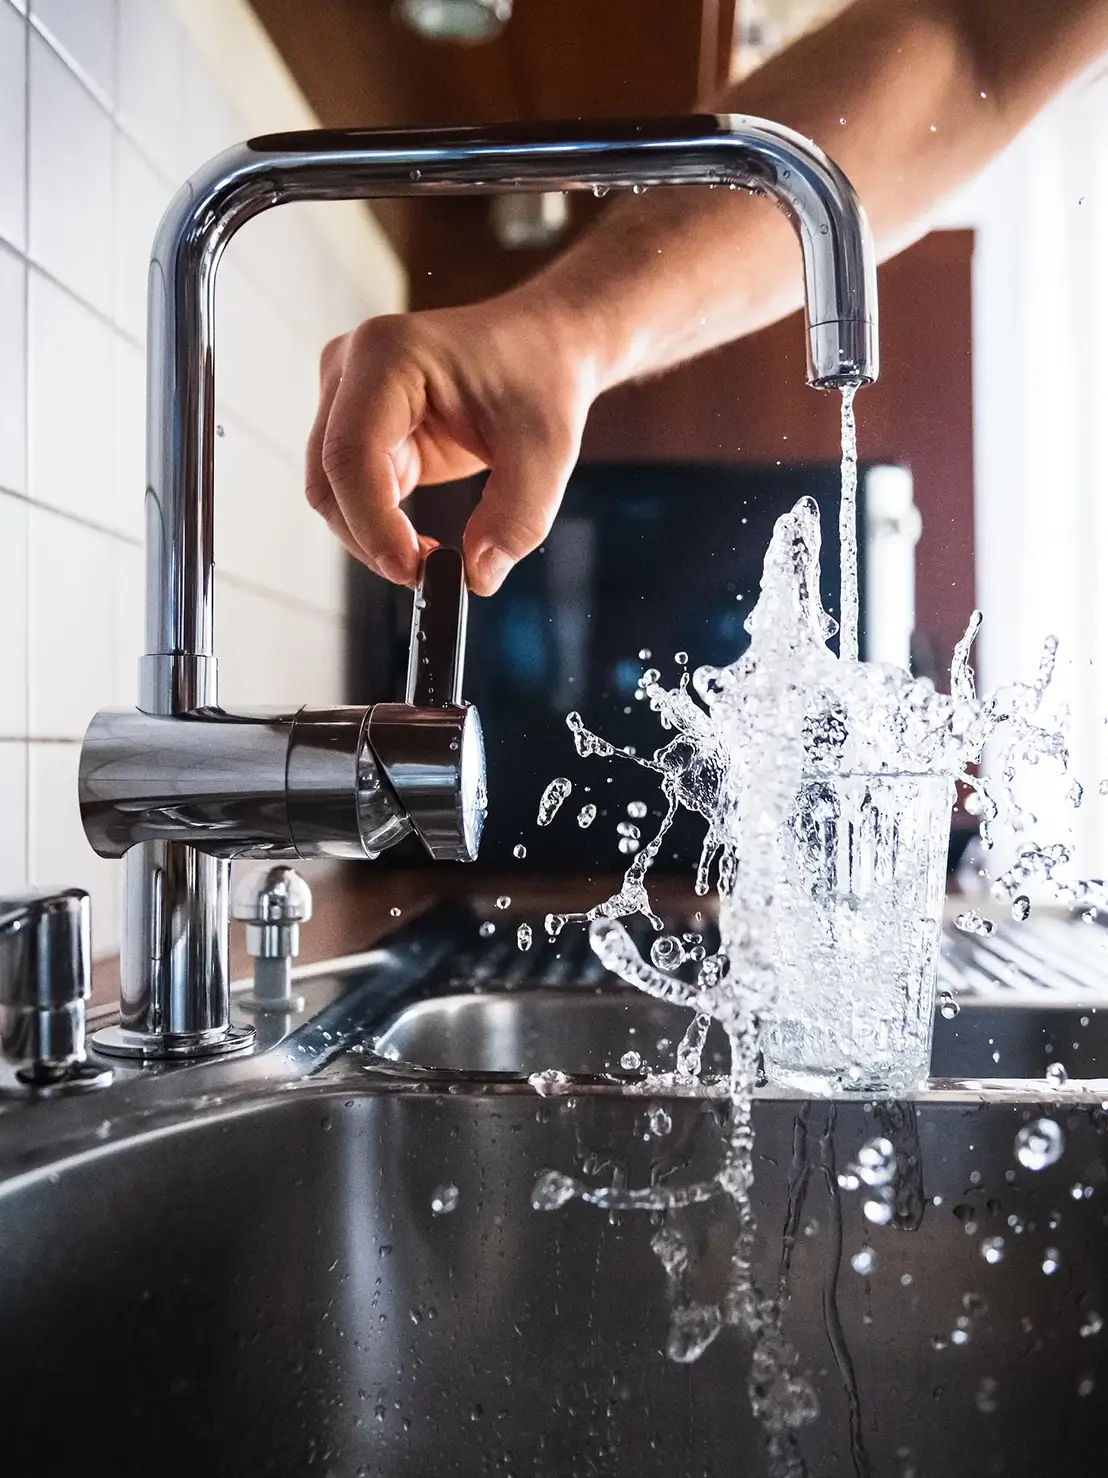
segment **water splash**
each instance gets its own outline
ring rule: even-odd
[[[819,511],[808,497],[777,521],[765,559],[760,596],[746,623],[750,646],[732,665],[682,673],[676,687],[665,688],[656,669],[645,671],[639,685],[669,738],[652,756],[626,755],[628,761],[656,775],[665,805],[661,822],[629,863],[618,891],[585,911],[550,917],[557,931],[571,920],[589,923],[592,949],[611,972],[646,993],[696,1013],[678,1061],[678,1078],[695,1081],[708,1023],[718,1021],[729,1041],[731,1116],[722,1162],[713,1186],[605,1190],[574,1182],[573,1193],[598,1205],[668,1210],[684,1196],[724,1195],[735,1206],[738,1227],[725,1292],[714,1311],[673,1298],[672,1357],[693,1359],[726,1325],[738,1326],[751,1340],[751,1404],[767,1429],[777,1472],[800,1472],[793,1434],[816,1411],[814,1392],[780,1330],[778,1304],[758,1289],[752,1271],[753,1097],[761,1053],[789,1013],[799,1021],[851,1019],[826,1044],[845,1088],[867,1086],[859,1070],[883,1033],[895,1043],[907,1026],[888,1017],[889,979],[916,984],[914,1027],[926,1058],[933,1009],[925,988],[939,938],[947,820],[956,779],[974,791],[986,848],[1004,831],[1025,835],[1016,860],[995,884],[1009,902],[1026,895],[1031,880],[1060,881],[1071,858],[1064,847],[1038,844],[1016,798],[1016,778],[1021,765],[1052,765],[1064,777],[1067,756],[1063,717],[1049,716],[1045,703],[1058,644],[1048,641],[1036,679],[979,699],[970,660],[981,617],[976,611],[954,653],[948,694],[890,664],[860,663],[857,657],[856,461],[849,397],[844,404],[844,491],[840,530],[844,580],[841,658],[827,645],[837,626],[821,605]],[[646,960],[620,920],[638,914],[662,934],[648,891],[649,871],[680,808],[702,816],[707,824],[694,887],[703,896],[715,875],[720,903],[720,951],[702,961],[694,981],[676,974],[687,953],[660,937]],[[882,1182],[884,1145],[873,1142],[871,1162],[852,1168],[856,1185],[867,1184],[864,1215],[875,1226],[902,1220],[897,1186]],[[579,756],[624,755],[573,712],[566,717]],[[930,785],[931,797],[919,837],[897,829]],[[872,999],[844,974],[842,961],[864,962],[875,983]],[[975,773],[988,742],[996,779]],[[880,869],[894,857],[897,883]],[[1096,905],[1094,887],[1079,895]]]
[[[536,823],[540,826],[548,826],[553,820],[561,806],[572,790],[572,784],[567,777],[556,777],[546,786],[540,799]]]

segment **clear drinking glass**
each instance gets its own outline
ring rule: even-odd
[[[953,787],[949,777],[905,773],[812,776],[805,781],[792,815],[778,835],[777,882],[771,927],[773,956],[780,982],[774,1014],[763,1034],[765,1069],[771,1080],[815,1094],[849,1090],[895,1094],[912,1088],[929,1074]]]

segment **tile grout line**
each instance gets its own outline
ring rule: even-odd
[[[31,26],[29,14],[24,14],[24,75],[23,224],[23,399],[22,411],[24,442],[23,482],[29,488],[30,450],[30,399],[29,384],[30,340],[30,269],[28,260],[31,238]],[[24,728],[29,732],[31,716],[31,589],[30,566],[30,516],[25,514],[23,522],[24,608]],[[29,883],[31,875],[31,764],[29,743],[23,742],[23,875]]]
[[[280,606],[332,621],[342,621],[347,619],[342,611],[315,603],[296,593],[269,586],[251,578],[217,565],[216,572],[218,580],[244,592],[269,601]],[[0,485],[0,498],[8,497],[32,509],[44,512],[112,540],[129,548],[141,551],[144,547],[144,539],[127,535],[105,525],[32,498],[27,494]],[[30,565],[29,547],[25,550],[27,569]],[[29,578],[27,620],[29,629]],[[25,532],[29,546],[29,521]]]
[[[83,739],[61,736],[40,736],[26,735],[22,736],[8,735],[0,735],[0,745],[13,744],[18,744],[29,748],[36,745],[63,746],[69,745],[78,746],[82,744]]]
[[[8,497],[33,509],[45,512],[90,531],[98,533],[131,547],[141,549],[144,542],[142,537],[123,533],[120,530],[34,497],[27,493],[0,484],[0,497]]]
[[[50,30],[48,26],[31,10],[27,18],[31,28],[63,64],[91,97],[109,117],[114,118],[116,106],[111,97]],[[112,41],[112,61],[113,81],[117,67],[118,30],[116,26]]]

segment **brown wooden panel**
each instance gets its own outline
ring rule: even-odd
[[[972,231],[934,232],[884,266],[880,273],[882,375],[877,384],[858,394],[859,454],[864,461],[890,461],[911,467],[924,524],[917,565],[918,626],[933,639],[944,664],[975,603],[973,496],[971,260]],[[799,315],[650,382],[620,389],[599,400],[589,420],[583,456],[591,459],[717,461],[755,464],[828,462],[839,456],[839,398],[807,387],[802,320]]]
[[[321,120],[328,126],[441,126],[525,120],[684,114],[694,109],[700,94],[717,90],[730,52],[732,6],[728,0],[516,0],[513,18],[500,38],[483,46],[465,47],[425,42],[391,19],[389,0],[254,0],[254,8]],[[413,308],[468,301],[500,291],[539,265],[544,254],[507,252],[498,245],[488,224],[487,202],[388,202],[373,207],[411,275]],[[574,220],[588,220],[590,203],[583,203]]]

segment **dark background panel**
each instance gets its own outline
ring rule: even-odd
[[[576,469],[558,519],[543,547],[517,567],[495,598],[471,600],[465,694],[483,716],[488,754],[490,810],[480,865],[503,869],[519,842],[527,847],[529,863],[541,869],[574,874],[626,865],[616,829],[631,802],[646,802],[651,814],[634,822],[648,839],[663,811],[657,778],[627,758],[578,758],[564,718],[577,709],[588,726],[618,746],[648,757],[671,737],[635,691],[644,668],[657,667],[668,687],[680,680],[677,652],[688,653],[689,668],[733,662],[749,642],[743,624],[757,596],[763,560],[775,519],[806,494],[820,506],[824,535],[821,588],[824,606],[837,617],[839,467],[749,469],[731,466],[587,464]],[[411,597],[362,571],[354,577],[355,633],[351,649],[350,695],[361,702],[402,696]],[[455,543],[481,484],[476,481],[417,492],[411,510],[420,530]],[[659,870],[687,872],[699,855],[704,823],[684,816],[659,857]],[[536,826],[539,798],[554,776],[569,777],[574,790],[549,828]],[[597,820],[585,831],[576,824],[577,813],[588,802],[598,806]],[[418,851],[397,848],[393,860],[415,862]]]

